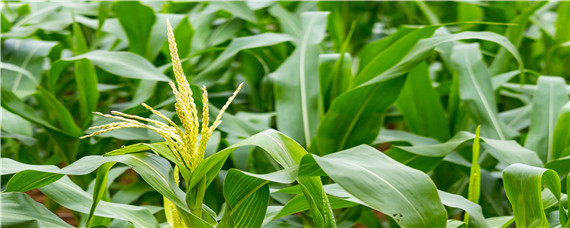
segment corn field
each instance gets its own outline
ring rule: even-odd
[[[397,227],[549,227],[570,228],[570,202],[568,198],[570,163],[570,1],[562,1],[230,1],[5,1],[1,2],[1,162],[0,227],[237,227],[241,228],[332,227],[380,228]]]

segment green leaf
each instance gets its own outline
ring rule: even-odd
[[[465,211],[469,216],[469,222],[465,222],[469,225],[467,226],[476,227],[490,227],[490,226],[485,219],[483,215],[482,209],[480,205],[464,198],[463,196],[445,192],[438,190],[438,194],[443,204],[450,207],[459,208]]]
[[[237,19],[232,19],[214,29],[212,32],[211,38],[206,45],[210,47],[216,46],[223,43],[228,40],[232,39],[235,35],[236,32],[243,27],[242,24],[243,24],[241,20]]]
[[[557,119],[553,134],[552,155],[553,160],[570,154],[570,128],[567,126],[570,126],[570,102],[565,105],[561,109]]]
[[[318,67],[320,87],[320,94],[324,107],[325,111],[329,109],[335,98],[339,96],[347,90],[350,80],[352,77],[352,58],[349,53],[345,53],[342,58],[340,54],[321,54],[319,57]]]
[[[389,70],[389,69],[398,65],[398,63],[413,53],[410,53],[419,40],[432,36],[438,27],[431,26],[409,32],[408,30],[404,30],[394,36],[397,40],[385,47],[385,43],[378,43],[377,47],[383,47],[385,48],[379,50],[380,52],[364,66],[361,63],[361,68],[359,72],[354,78],[353,85],[362,85],[367,82]],[[405,69],[409,71],[412,67]]]
[[[269,218],[273,220],[289,215],[305,211],[309,209],[307,202],[304,195],[300,191],[300,193],[287,202],[278,212]],[[339,198],[332,196],[328,196],[328,199],[333,209],[344,208],[352,207],[358,204],[341,198]],[[326,190],[326,185],[325,188]]]
[[[551,161],[545,164],[545,168],[552,169],[556,171],[557,173],[562,174],[568,174],[566,173],[570,172],[570,166],[567,164],[570,163],[570,154],[569,156],[561,157],[557,159]],[[566,153],[569,153],[570,151],[569,149],[566,149]]]
[[[476,138],[474,134],[467,132],[460,132],[445,143],[429,145],[409,146],[396,146],[394,150],[385,151],[387,155],[406,165],[417,168],[426,172],[434,168],[440,160],[433,161],[433,157],[438,157],[441,159],[451,153],[466,141]],[[497,140],[484,137],[480,137],[484,141],[483,145],[491,155],[500,161],[509,164],[521,163],[536,166],[542,166],[542,163],[535,152],[527,149],[518,144],[516,141],[510,140]]]
[[[100,166],[108,162],[118,162],[126,164],[130,166],[151,186],[157,191],[163,195],[179,207],[187,209],[186,205],[182,199],[185,199],[184,194],[175,184],[172,167],[168,161],[156,155],[147,153],[139,153],[137,154],[129,154],[113,156],[86,156],[67,166],[61,169],[55,166],[47,165],[30,165],[21,163],[8,158],[1,158],[2,169],[0,172],[1,175],[11,174],[26,170],[33,170],[39,172],[55,173],[59,174],[76,175],[84,175],[92,172]],[[88,211],[83,213],[89,213]]]
[[[298,142],[302,145],[308,146],[316,133],[320,116],[319,103],[319,95],[318,60],[320,52],[317,45],[324,39],[328,12],[306,12],[301,15],[301,20],[306,21],[302,26],[303,34],[295,50],[281,66],[277,69],[274,86],[275,100],[275,107],[277,114],[277,118],[276,122],[278,129]]]
[[[39,173],[35,171],[30,170],[26,170],[17,173],[11,178],[6,187],[5,192],[25,192],[34,189],[42,187],[58,180],[65,175],[61,174],[53,173]]]
[[[538,80],[536,90],[532,102],[532,107],[530,119],[531,121],[529,130],[525,145],[528,148],[537,152],[542,161],[546,163],[554,159],[553,152],[554,134],[557,118],[563,106],[569,101],[568,94],[565,87],[565,79],[558,77],[541,76]]]
[[[444,110],[436,90],[432,86],[427,64],[424,61],[414,68],[408,73],[406,81],[396,102],[396,106],[402,115],[409,131],[413,133],[434,138],[443,141],[448,140],[450,136]]]
[[[280,26],[282,32],[297,38],[301,37],[303,33],[301,26],[301,19],[296,15],[290,12],[279,4],[275,4],[268,10],[271,15],[278,19]]]
[[[239,18],[255,23],[257,23],[257,19],[253,11],[247,6],[246,2],[236,1],[214,1],[210,3],[214,5],[215,5]]]
[[[373,143],[375,145],[383,143],[394,142],[407,142],[413,146],[429,145],[438,144],[440,143],[432,138],[421,136],[416,135],[408,132],[397,130],[388,129],[382,128],[377,138]]]
[[[391,52],[383,52],[379,55],[386,55],[374,61],[378,61],[381,67],[376,68],[371,66],[372,69],[366,71],[366,75],[364,69],[359,73],[366,76],[357,76],[353,84],[359,86],[363,86],[383,81],[403,75],[422,61],[429,57],[432,50],[444,43],[461,40],[474,39],[484,40],[494,42],[504,47],[514,56],[518,63],[520,72],[524,69],[522,59],[516,48],[507,40],[504,37],[491,32],[463,32],[454,34],[450,34],[445,32],[437,33],[434,36],[417,41],[417,39],[425,38],[417,33],[421,31],[420,33],[432,34],[432,27],[427,27],[410,33],[393,44],[389,49],[396,45],[402,45],[404,48],[395,48]],[[393,58],[393,55],[402,56],[402,59],[395,63],[391,61],[381,61],[383,60]],[[408,46],[414,45],[413,49],[409,50]],[[402,49],[407,50],[406,53],[401,53]],[[388,67],[383,65],[389,63]],[[415,38],[410,40],[410,37]]]
[[[396,100],[405,81],[405,77],[395,78],[395,79],[348,91],[335,99],[330,108],[323,118],[318,129],[316,139],[319,154],[324,155],[362,144],[372,143],[376,137],[383,123],[384,113]]]
[[[490,227],[496,227],[505,228],[509,227],[509,225],[513,223],[515,219],[514,216],[502,216],[498,217],[495,217],[486,219],[487,222]]]
[[[202,83],[208,86],[213,84],[219,79],[219,75],[213,73],[218,69],[225,65],[228,61],[240,51],[255,48],[275,45],[283,42],[292,41],[293,37],[284,34],[270,33],[263,33],[261,34],[244,37],[234,38],[224,51],[205,69],[193,80],[197,81],[198,83]]]
[[[90,194],[84,191],[70,180],[67,176],[49,185],[39,188],[46,196],[65,207],[71,210],[83,213],[88,214],[92,199]],[[156,220],[149,210],[143,207],[101,201],[94,213],[94,215],[104,217],[120,219],[132,222],[137,227],[158,227],[158,224]]]
[[[86,226],[91,226],[92,219],[97,206],[107,191],[107,179],[109,174],[109,170],[117,163],[114,162],[104,163],[98,170],[93,191],[93,195],[92,202],[86,222]]]
[[[479,164],[480,137],[480,126],[478,126],[476,130],[476,135],[473,142],[472,149],[472,161],[469,179],[468,197],[469,201],[474,202],[472,203],[478,204],[481,190],[481,168]],[[464,217],[464,221],[468,226],[470,223],[470,215],[468,214]]]
[[[77,85],[77,89],[79,93],[79,106],[81,127],[85,129],[88,125],[92,117],[91,113],[95,111],[99,97],[99,92],[97,86],[98,80],[97,75],[93,66],[89,60],[79,60],[74,63],[74,68],[75,80]],[[89,51],[83,32],[80,25],[74,22],[72,26],[73,29],[74,54],[79,55]]]
[[[0,194],[0,207],[2,210],[0,224],[3,227],[73,227],[48,210],[45,206],[37,202],[28,195],[23,193],[15,192],[13,193],[9,192]]]
[[[84,59],[88,59],[96,66],[108,72],[122,77],[151,80],[160,81],[170,81],[170,79],[155,67],[149,61],[138,55],[127,52],[113,52],[100,50],[96,50],[73,57],[67,58],[63,58],[55,62],[49,72],[50,77],[49,82],[52,88],[57,82],[59,77],[62,73],[71,63]]]
[[[46,131],[51,139],[55,142],[56,148],[55,152],[64,163],[69,163],[75,159],[75,154],[77,139],[75,136],[71,136],[72,133],[63,131],[51,124],[36,113],[36,111],[22,101],[13,93],[2,86],[1,93],[1,104],[3,108],[35,124],[45,127]],[[69,117],[64,114],[58,117],[68,124]],[[53,108],[62,108],[60,103],[52,97],[51,101],[58,105]],[[73,126],[69,126],[71,131],[75,131]],[[69,153],[64,153],[65,151]]]
[[[333,180],[349,193],[371,207],[393,218],[400,226],[409,227],[441,227],[446,225],[447,214],[439,198],[436,187],[427,175],[421,171],[410,168],[393,160],[381,152],[371,147],[363,145],[322,157],[311,155],[318,166]]]
[[[227,174],[224,183],[224,188],[223,193],[227,203],[226,212],[224,213],[231,213],[234,227],[241,227],[245,226],[252,227],[261,227],[267,207],[269,198],[269,189],[267,185],[268,181],[235,169],[231,169]],[[291,176],[287,175],[289,182],[294,181],[296,175]]]
[[[27,120],[35,124],[43,126],[51,129],[56,131],[60,131],[59,129],[48,122],[38,115],[34,109],[26,104],[15,95],[14,93],[2,86],[1,93],[1,101],[2,107],[13,113],[18,115]]]
[[[556,23],[556,38],[557,38],[559,42],[563,42],[570,41],[570,31],[569,27],[570,23],[566,19],[570,17],[570,3],[568,2],[560,2],[557,10],[558,16]]]
[[[476,123],[481,125],[482,136],[503,140],[510,139],[516,136],[517,132],[511,129],[498,118],[498,114],[497,105],[491,83],[491,78],[483,61],[479,49],[479,44],[459,44],[453,46],[453,51],[451,55],[452,63],[452,68],[459,74],[459,91],[461,99],[464,103],[471,117]]]
[[[38,87],[38,93],[34,94],[34,96],[39,102],[44,111],[48,116],[52,116],[56,121],[59,128],[65,133],[75,138],[76,139],[81,136],[83,132],[76,124],[71,114],[67,108],[51,93],[42,87]]]
[[[236,149],[243,146],[257,146],[263,149],[278,163],[285,169],[295,168],[301,163],[301,159],[308,153],[301,146],[290,138],[279,132],[270,129],[259,133],[208,157],[196,167],[188,185],[188,189],[194,189],[204,178],[207,187],[217,176],[219,171],[222,167],[230,153]],[[302,187],[303,192],[307,201],[316,227],[335,226],[334,215],[325,194],[319,177],[298,177],[296,180]]]
[[[148,46],[151,29],[156,19],[154,11],[151,7],[144,5],[137,1],[116,1],[112,7],[112,9],[115,13],[129,40],[129,51],[140,55],[144,55]]]
[[[0,64],[0,68],[4,70],[8,70],[19,73],[19,74],[24,76],[28,79],[35,85],[37,86],[39,84],[37,79],[32,75],[32,73],[21,67],[13,64],[3,62]]]
[[[57,42],[40,40],[29,38],[31,39],[7,39],[2,42],[2,63],[6,63],[18,66],[18,67],[26,71],[2,71],[2,87],[8,88],[21,98],[26,97],[34,93],[38,84],[41,80],[42,76],[45,58],[58,51],[60,46]],[[32,75],[34,79],[28,77],[26,72],[28,72]],[[52,7],[46,7],[47,9]]]
[[[555,171],[521,164],[512,164],[503,171],[503,177],[506,194],[512,206],[517,227],[548,227],[548,221],[542,203],[542,185],[548,188],[560,202],[560,193],[561,189],[559,177]]]
[[[527,23],[531,16],[532,16],[541,8],[546,5],[547,2],[537,2],[527,7],[518,15],[511,21],[512,24],[516,24],[516,26],[508,26],[505,35],[511,43],[518,47],[523,39],[523,34],[527,27]],[[507,57],[507,52],[505,48],[501,48],[495,57],[490,67],[489,71],[493,74],[497,74],[503,71],[509,59]]]

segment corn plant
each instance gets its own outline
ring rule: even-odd
[[[88,1],[79,3],[2,2],[2,95],[2,134],[0,223],[2,227],[467,227],[570,227],[568,198],[570,162],[570,87],[568,81],[570,3],[564,2],[248,2],[225,1],[191,2]]]

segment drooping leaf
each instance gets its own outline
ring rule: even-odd
[[[0,194],[0,207],[2,210],[0,224],[4,227],[73,227],[48,210],[45,206],[32,199],[29,195],[18,192],[9,192]]]
[[[52,87],[57,81],[63,70],[73,62],[83,59],[88,59],[96,66],[110,73],[120,76],[130,78],[150,80],[161,81],[170,81],[170,79],[155,67],[147,60],[140,56],[129,52],[113,52],[100,50],[96,50],[83,54],[68,58],[63,58],[55,62],[50,70],[49,76],[50,75],[49,82]]]
[[[390,158],[374,148],[363,145],[321,157],[314,155],[305,155],[313,159],[303,159],[304,162],[312,162],[319,166],[327,175],[349,193],[369,206],[391,217],[401,226],[428,227],[446,226],[447,214],[439,198],[436,187],[425,173],[408,167]]]
[[[474,138],[474,134],[467,132],[461,132],[445,143],[428,145],[410,146],[396,146],[394,150],[391,149],[386,152],[389,156],[400,162],[409,166],[417,168],[424,171],[428,171],[435,167],[441,159],[451,153],[463,143]],[[518,144],[516,141],[510,140],[497,140],[484,137],[480,137],[482,141],[484,141],[483,145],[493,157],[500,161],[510,164],[521,163],[541,167],[543,166],[541,161],[535,152],[527,149]]]
[[[548,227],[548,221],[544,209],[542,201],[542,190],[543,186],[547,187],[559,201],[561,188],[558,175],[552,170],[541,168],[520,164],[512,164],[503,171],[503,176],[505,191],[513,210],[517,227]],[[559,208],[563,209],[561,203]]]
[[[235,16],[248,21],[255,23],[257,22],[257,19],[254,13],[248,6],[246,2],[232,1],[215,1],[211,3],[228,12],[232,13]]]
[[[90,212],[90,207],[92,200],[91,194],[84,191],[70,180],[68,176],[63,178],[49,185],[40,188],[40,191],[56,202],[71,210],[87,214]],[[101,201],[93,214],[102,217],[114,218],[129,221],[138,227],[158,227],[158,224],[156,220],[149,210],[143,207]]]
[[[17,173],[11,178],[6,187],[5,192],[24,192],[44,186],[56,181],[63,177],[63,174],[51,173],[39,173],[35,171],[30,170],[26,170]]]
[[[266,151],[279,165],[286,169],[296,168],[300,164],[303,157],[307,152],[297,143],[290,138],[279,132],[270,129],[259,133],[208,157],[202,162],[198,166],[194,171],[188,185],[188,189],[196,188],[199,183],[204,179],[207,187],[214,179],[229,155],[236,149],[243,146],[249,146],[251,145],[260,147]],[[325,194],[319,177],[299,177],[295,180],[301,185],[312,215],[314,224],[318,227],[335,226],[334,215]]]
[[[126,164],[130,166],[150,185],[157,191],[162,194],[179,207],[186,208],[186,204],[180,199],[184,199],[184,194],[177,186],[174,181],[173,172],[172,168],[169,162],[164,159],[152,154],[146,153],[140,153],[136,154],[129,154],[113,156],[86,156],[67,166],[61,169],[55,166],[49,165],[30,165],[21,163],[8,158],[1,158],[2,169],[0,172],[1,175],[11,174],[26,170],[33,170],[39,172],[55,173],[59,174],[76,175],[84,175],[92,172],[100,166],[108,162],[118,162]],[[53,179],[48,180],[53,182]],[[15,182],[12,183],[20,185]],[[84,213],[90,213],[88,211]]]
[[[211,73],[220,68],[224,65],[234,56],[240,51],[255,48],[275,45],[284,42],[290,41],[294,38],[286,34],[269,33],[263,33],[261,34],[245,37],[234,38],[224,51],[205,69],[194,79],[197,82],[208,86],[214,84],[218,80],[218,76]]]
[[[406,73],[415,66],[428,57],[432,50],[442,44],[454,41],[470,39],[479,39],[494,42],[506,48],[514,57],[517,61],[521,73],[524,68],[521,56],[513,45],[503,37],[494,33],[488,32],[464,32],[453,34],[442,32],[426,39],[425,36],[418,36],[418,33],[424,33],[429,35],[433,34],[432,27],[427,27],[410,33],[396,42],[390,47],[403,45],[404,54],[398,47],[394,51],[386,52],[386,55],[381,58],[378,57],[385,54],[383,52],[376,58],[380,58],[372,61],[381,61],[379,67],[370,67],[371,69],[366,71],[363,69],[355,79],[353,85],[363,86],[383,81],[400,76]],[[393,58],[390,52],[400,58],[399,62],[395,62],[389,61],[385,62],[380,60]],[[407,47],[411,45],[415,45],[412,50]],[[408,37],[413,37],[413,39],[408,39]],[[423,39],[418,42],[417,39]],[[388,66],[383,65],[388,64]]]
[[[469,214],[469,223],[470,227],[489,227],[489,225],[485,219],[483,215],[481,206],[466,199],[462,196],[437,190],[440,198],[441,198],[443,204],[450,207],[459,208],[463,210]]]

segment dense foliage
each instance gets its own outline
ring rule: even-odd
[[[72,226],[155,227],[570,227],[568,198],[570,158],[570,2],[479,1],[461,2],[337,2],[215,1],[209,2],[133,1],[54,2],[3,2],[1,14],[1,118],[1,227],[67,227]],[[72,211],[73,217],[62,220],[62,210]],[[172,24],[172,33],[167,35],[167,21]],[[100,125],[104,133],[92,128]]]

